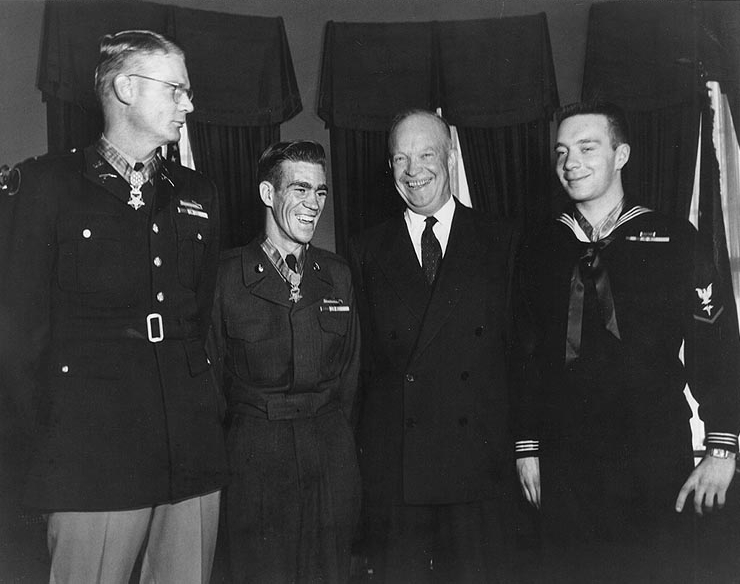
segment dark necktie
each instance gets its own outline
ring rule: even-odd
[[[297,273],[298,268],[297,267],[297,261],[296,257],[292,254],[290,254],[286,256],[285,261],[287,265],[293,272]]]
[[[439,265],[442,258],[442,251],[441,246],[433,231],[433,227],[437,222],[436,217],[430,216],[425,219],[426,225],[421,238],[422,266],[427,282],[431,287],[434,282]]]
[[[615,338],[621,339],[608,274],[601,257],[601,251],[605,248],[615,239],[615,235],[610,236],[597,242],[586,244],[580,257],[573,270],[571,282],[566,340],[566,353],[565,360],[566,366],[579,357],[581,346],[585,284],[584,280],[593,280],[603,325]]]

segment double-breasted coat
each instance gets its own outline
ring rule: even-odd
[[[226,482],[226,461],[215,381],[205,349],[218,260],[218,202],[214,185],[199,174],[166,161],[152,181],[143,187],[145,206],[137,210],[128,205],[130,186],[91,146],[82,151],[30,161],[21,167],[22,184],[15,207],[7,269],[2,287],[2,309],[8,316],[16,341],[2,361],[24,372],[27,392],[34,392],[39,409],[35,453],[31,461],[25,499],[29,507],[53,511],[86,511],[127,509],[180,500],[218,490]]]
[[[427,285],[402,215],[397,216],[365,233],[353,243],[352,264],[358,290],[363,331],[363,360],[358,437],[364,493],[369,504],[436,504],[459,503],[495,498],[511,473],[512,447],[508,426],[507,337],[509,322],[507,306],[515,233],[505,222],[496,222],[457,203],[448,243],[433,289]]]

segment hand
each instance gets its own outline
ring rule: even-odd
[[[526,457],[517,459],[516,463],[519,478],[523,493],[527,501],[536,508],[540,510],[540,478],[539,461],[538,457]]]
[[[683,509],[689,493],[694,492],[694,507],[697,514],[701,516],[704,509],[711,512],[714,508],[715,498],[718,509],[724,508],[726,493],[735,472],[736,463],[735,459],[729,458],[725,459],[706,456],[694,470],[684,484],[677,498],[675,508],[680,513]]]

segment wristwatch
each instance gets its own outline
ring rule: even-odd
[[[706,450],[706,454],[711,457],[725,459],[737,459],[737,453],[721,448],[713,447]]]

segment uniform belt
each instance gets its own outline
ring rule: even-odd
[[[301,419],[317,417],[339,409],[339,403],[335,400],[331,401],[330,392],[310,393],[276,396],[268,399],[261,404],[245,402],[239,402],[231,405],[233,411],[253,417],[263,418],[271,421]]]
[[[197,322],[164,317],[157,313],[152,313],[135,321],[128,320],[124,321],[109,319],[101,319],[96,322],[60,322],[56,327],[56,336],[61,339],[111,340],[126,339],[136,339],[147,340],[154,343],[164,340],[183,340],[196,338],[200,337],[200,328]]]

